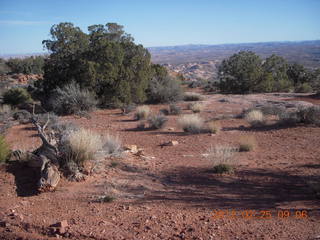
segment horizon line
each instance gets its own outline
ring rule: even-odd
[[[211,46],[228,45],[253,44],[272,43],[296,43],[307,42],[320,41],[320,39],[316,39],[310,40],[291,40],[271,41],[262,42],[260,41],[254,42],[244,42],[224,43],[211,44],[193,43],[176,45],[166,45],[160,46],[162,45],[146,47],[144,46],[146,49],[159,48],[172,48],[177,47],[196,46]],[[51,54],[47,51],[37,51],[39,52],[35,52],[7,53],[0,53],[0,57],[26,55],[32,56],[35,55]]]

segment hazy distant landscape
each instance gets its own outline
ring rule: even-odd
[[[290,62],[296,62],[310,68],[316,68],[320,66],[320,40],[316,40],[312,41],[292,42],[274,42],[252,43],[232,44],[210,45],[186,45],[162,47],[154,47],[148,48],[152,56],[152,61],[155,63],[166,64],[164,63],[173,64],[178,64],[192,62],[196,62],[216,60],[220,61],[240,51],[252,51],[264,58],[274,54],[284,57]]]
[[[144,0],[94,1],[42,1],[0,0],[0,240],[48,240],[53,239],[88,240],[320,240],[320,45],[319,18],[320,0],[262,1],[247,0],[235,1],[150,1]]]

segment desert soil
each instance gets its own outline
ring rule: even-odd
[[[0,167],[0,239],[129,239],[248,239],[320,239],[320,201],[311,187],[314,181],[320,181],[320,128],[312,126],[276,127],[269,126],[253,129],[242,119],[235,118],[219,120],[223,129],[217,135],[205,134],[190,135],[183,132],[176,124],[177,116],[168,116],[169,120],[165,128],[161,130],[143,131],[136,129],[137,121],[133,121],[133,113],[123,116],[118,108],[114,110],[98,110],[90,114],[90,119],[71,116],[61,117],[61,121],[70,121],[103,135],[110,133],[120,137],[124,145],[136,145],[144,150],[142,155],[126,154],[122,159],[103,159],[95,164],[100,168],[83,182],[71,182],[64,179],[60,182],[56,191],[38,194],[35,188],[35,171],[18,164]],[[261,102],[283,102],[298,101],[302,104],[320,104],[320,100],[285,94],[260,94],[243,96],[231,95],[206,95],[203,101],[206,107],[201,116],[207,120],[222,115],[238,114],[244,109]],[[234,173],[221,175],[211,172],[212,164],[204,155],[209,147],[219,144],[237,146],[242,135],[253,135],[258,143],[256,151],[236,153],[236,169]],[[40,143],[35,131],[30,124],[12,126],[5,137],[13,149],[31,150],[37,147]],[[67,220],[68,226],[61,233],[57,232],[50,225]],[[154,113],[168,105],[150,105]],[[217,215],[217,209],[221,213],[233,210],[238,215]],[[172,139],[180,143],[174,146],[161,146]],[[116,199],[111,202],[100,201],[106,196],[112,196]],[[191,113],[186,108],[187,102],[180,102],[184,113]],[[291,214],[287,217],[280,217],[284,210]]]

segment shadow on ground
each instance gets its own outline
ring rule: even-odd
[[[40,174],[38,169],[26,167],[25,164],[17,162],[13,162],[8,165],[6,171],[14,175],[15,179],[16,189],[17,195],[21,197],[25,197],[37,195],[39,193],[37,187],[39,177],[40,179]]]
[[[303,202],[305,206],[309,202],[313,207],[315,202],[320,206],[320,201],[316,199],[315,195],[310,189],[302,176],[290,175],[289,173],[277,171],[272,171],[261,169],[244,170],[238,171],[233,175],[224,175],[214,174],[206,169],[182,167],[173,171],[163,173],[160,181],[165,186],[163,191],[148,191],[142,201],[151,203],[159,201],[169,203],[186,203],[196,207],[222,208],[249,209],[274,209],[282,204],[286,205],[295,202]],[[314,175],[314,179],[319,177]]]

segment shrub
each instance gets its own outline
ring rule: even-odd
[[[216,134],[220,132],[221,128],[221,126],[219,122],[215,121],[211,121],[207,123],[207,131],[210,133]]]
[[[71,122],[61,122],[57,121],[59,122],[55,122],[50,126],[54,131],[57,135],[57,138],[61,141],[62,145],[58,147],[62,147],[63,148],[65,144],[63,144],[67,141],[70,134],[79,130],[81,129],[78,126]]]
[[[260,110],[264,115],[277,115],[286,110],[285,107],[277,106],[270,104],[262,106],[261,107],[256,109],[256,110]]]
[[[263,113],[259,110],[252,110],[250,111],[245,114],[245,118],[247,122],[249,122],[251,126],[261,126],[264,122],[264,117]]]
[[[219,165],[215,165],[213,168],[213,171],[216,173],[220,174],[227,173],[232,173],[234,172],[234,168],[230,165],[226,164],[217,164]]]
[[[149,102],[156,103],[165,103],[174,102],[178,101],[182,99],[182,90],[179,82],[175,79],[167,75],[162,77],[160,76],[153,77],[149,84],[148,93],[148,98]]]
[[[65,144],[64,149],[65,158],[66,162],[74,162],[79,166],[83,166],[83,163],[88,160],[93,159],[98,150],[102,148],[102,142],[100,136],[96,134],[89,130],[83,129],[83,128],[76,131],[72,131],[71,133],[66,136],[66,141],[63,143]]]
[[[14,106],[31,102],[32,100],[31,96],[30,95],[25,88],[12,88],[10,89],[4,93],[3,98],[3,100],[5,104],[9,104]]]
[[[1,105],[0,108],[0,122],[5,123],[7,123],[8,122],[10,117],[12,117],[13,113],[13,111],[14,111],[10,105]]]
[[[49,102],[50,105],[53,111],[58,114],[80,114],[86,112],[92,111],[95,107],[97,102],[96,101],[93,94],[87,90],[81,90],[79,85],[72,83],[61,88],[57,88],[54,93]]]
[[[171,104],[169,107],[169,113],[172,115],[177,115],[181,114],[182,110],[180,109],[182,108],[174,104]]]
[[[166,122],[169,120],[164,116],[165,115],[159,114],[157,115],[150,116],[148,120],[149,126],[152,129],[160,129],[164,127]]]
[[[290,125],[295,124],[299,122],[300,122],[300,118],[297,113],[298,112],[292,111],[283,111],[278,114],[279,122],[280,125]]]
[[[320,107],[318,106],[310,106],[312,107],[299,108],[298,110],[294,111],[284,111],[279,114],[278,115],[280,124],[294,124],[298,123],[311,124],[320,125]]]
[[[121,109],[123,114],[127,114],[132,112],[136,109],[136,105],[134,104],[126,104],[128,105],[124,105]]]
[[[1,134],[0,136],[0,164],[5,162],[7,159],[10,153],[10,150],[8,145],[5,140],[5,139]]]
[[[210,161],[215,165],[222,164],[233,164],[234,162],[234,155],[238,150],[238,148],[229,146],[217,145],[213,147],[210,147],[207,152],[207,156]]]
[[[197,93],[191,92],[186,92],[184,95],[184,101],[199,101],[203,99],[203,96]]]
[[[297,114],[298,117],[300,122],[308,124],[313,124],[320,125],[320,106],[312,106],[310,107],[298,109]]]
[[[19,123],[26,124],[24,123],[29,123],[31,119],[31,113],[25,110],[18,110],[20,111],[16,111],[13,115],[13,117],[14,119],[19,121]]]
[[[149,115],[151,110],[150,109],[148,106],[145,105],[137,107],[135,115],[135,118],[136,120],[147,119]]]
[[[239,151],[242,152],[246,152],[251,151],[256,149],[257,143],[256,145],[256,140],[254,136],[242,136],[239,141],[240,142],[239,145]]]
[[[201,113],[199,112],[203,111],[204,107],[204,105],[200,103],[191,103],[191,105],[190,103],[188,107],[191,111],[192,110],[193,113]]]
[[[113,136],[108,134],[105,138],[104,141],[102,148],[102,151],[106,153],[107,155],[116,157],[120,157],[123,151],[122,146],[121,140],[120,140],[118,136]]]
[[[295,92],[300,93],[309,93],[313,91],[312,87],[307,83],[304,83],[299,85],[295,88]]]
[[[183,115],[178,121],[178,123],[185,132],[194,133],[200,133],[203,131],[204,121],[197,115]]]
[[[106,195],[99,197],[100,198],[96,201],[101,202],[110,203],[116,200],[117,199],[113,196],[109,195]]]

